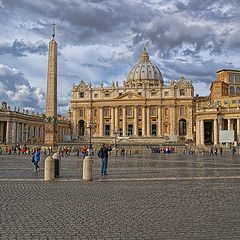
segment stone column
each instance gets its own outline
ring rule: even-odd
[[[147,117],[146,121],[147,127],[147,137],[151,136],[150,135],[150,106],[147,106],[147,116],[145,117]]]
[[[100,110],[100,114],[99,129],[99,133],[100,137],[103,137],[104,134],[103,133],[104,128],[103,123],[103,109],[101,106]]]
[[[228,130],[231,130],[231,119],[228,119]]]
[[[17,123],[15,122],[13,122],[12,125],[12,143],[15,144],[16,142],[16,133],[17,135],[16,131],[16,127]]]
[[[217,145],[218,143],[218,130],[217,119],[214,119],[214,145]]]
[[[28,124],[26,124],[26,142],[28,142],[28,140],[29,128]],[[42,137],[42,136],[41,135],[41,137]]]
[[[3,122],[0,122],[0,143],[4,142],[3,141]]]
[[[204,120],[200,120],[200,144],[203,145],[204,145]]]
[[[196,132],[196,144],[197,146],[201,144],[200,139],[200,121],[198,120],[196,120],[196,130],[195,128]]]
[[[145,106],[142,106],[142,136],[146,136],[146,113]]]
[[[158,110],[158,135],[159,137],[162,136],[162,113],[161,115],[162,111],[161,113],[161,108],[159,105]]]
[[[115,107],[115,127],[114,131],[117,132],[118,132],[119,127],[118,124],[119,120],[118,113],[118,107]]]
[[[11,122],[7,121],[6,136],[6,143],[10,144],[11,142]]]
[[[111,131],[110,136],[113,137],[114,137],[115,129],[115,121],[114,117],[115,119],[115,114],[114,107],[111,107]]]
[[[16,124],[16,141],[18,144],[19,141],[20,129],[18,121]],[[31,137],[32,137],[32,136],[31,135]]]
[[[136,105],[134,108],[134,126],[135,124],[134,129],[134,134],[133,134],[136,138],[138,135],[138,109]]]
[[[123,124],[123,136],[127,136],[126,127],[126,108],[127,107],[123,106],[122,110],[123,118],[123,122],[122,120]]]
[[[239,127],[240,121],[239,117],[237,120],[237,142],[239,142],[240,130],[240,125]]]
[[[171,124],[172,126],[172,131],[170,130],[171,131],[170,134],[176,135],[176,118],[175,114],[176,116],[175,106],[173,106],[172,110],[171,108],[171,113],[173,114],[170,115],[172,119],[171,123],[172,122],[172,124]]]

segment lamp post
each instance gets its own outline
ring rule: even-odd
[[[93,111],[92,113],[93,108],[92,95],[92,87],[90,82],[89,86],[90,100],[90,114],[89,129],[89,155],[93,156],[91,155],[93,155],[92,142],[92,129],[94,128],[93,117]]]
[[[117,140],[118,132],[116,128],[114,134],[115,134],[115,138],[114,141],[115,139],[114,145],[116,154],[117,156]]]

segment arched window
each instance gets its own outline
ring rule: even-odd
[[[82,107],[80,110],[80,117],[84,117],[84,109]]]
[[[232,85],[230,88],[230,94],[231,96],[235,95],[235,89]]]
[[[78,131],[79,136],[84,136],[85,128],[85,124],[84,120],[80,120],[79,123],[79,133]]]
[[[240,94],[240,87],[237,87],[236,90],[236,95],[239,96]]]
[[[169,115],[169,109],[167,108],[166,107],[164,112],[166,117],[167,116]]]

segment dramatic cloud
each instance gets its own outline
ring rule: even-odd
[[[10,106],[15,106],[19,108],[26,108],[41,112],[44,110],[45,99],[45,95],[40,88],[31,87],[28,81],[24,77],[22,73],[18,70],[13,68],[11,68],[5,65],[0,64],[0,101],[7,101]]]
[[[16,80],[13,90],[11,84],[7,80],[6,75],[1,81],[1,99],[11,97],[12,101],[17,101],[26,107],[32,108],[36,102],[42,106],[38,108],[44,110],[44,104],[39,99],[44,99],[44,93],[38,89],[45,89],[47,76],[47,48],[51,35],[52,23],[56,21],[56,39],[58,43],[58,79],[59,111],[67,111],[73,83],[78,83],[81,79],[99,86],[100,81],[110,85],[112,80],[116,80],[120,83],[127,78],[127,73],[137,61],[145,43],[149,41],[148,51],[151,59],[161,69],[165,82],[183,75],[195,84],[201,95],[208,95],[210,82],[215,79],[215,72],[220,69],[225,68],[239,69],[240,45],[239,41],[240,35],[239,27],[240,17],[240,7],[239,0],[148,0],[141,1],[137,0],[121,1],[101,0],[43,0],[39,1],[25,0],[0,0],[0,20],[1,24],[0,53],[2,66],[11,66],[10,73],[20,68],[21,73],[15,74]],[[35,98],[35,101],[28,101],[22,97]]]
[[[34,54],[46,55],[48,51],[48,46],[44,43],[40,41],[36,43],[32,43],[28,42],[20,41],[16,39],[12,44],[6,43],[0,43],[0,55],[9,54],[14,55],[12,56],[20,57],[27,56],[27,54]]]

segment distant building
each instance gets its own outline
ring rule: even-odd
[[[41,115],[23,110],[16,109],[12,110],[8,107],[6,102],[2,102],[2,106],[0,108],[0,143],[8,144],[13,145],[20,144],[18,145],[32,144],[30,145],[38,144],[42,145],[45,144],[45,125],[48,120],[45,115]],[[57,131],[58,133],[57,138],[58,142],[63,140],[64,135],[70,134],[69,129],[69,121],[63,117],[58,116],[58,126]]]
[[[224,69],[216,72],[216,80],[212,82],[210,90],[211,90],[210,96],[203,101],[202,99],[197,101],[196,108],[196,145],[212,144],[216,145],[220,144],[219,139],[219,131],[224,130],[234,130],[234,141],[239,144],[240,128],[240,70],[234,70]]]
[[[88,83],[88,85],[82,80],[78,85],[74,85],[72,89],[71,112],[71,118],[73,134],[78,137],[87,137],[89,134],[89,125],[93,125],[92,134],[93,138],[99,138],[112,139],[116,134],[119,136],[131,136],[131,142],[140,139],[146,143],[150,140],[159,143],[171,138],[173,135],[186,140],[194,140],[194,135],[193,126],[195,106],[194,105],[194,89],[191,81],[189,81],[182,77],[178,80],[173,80],[167,85],[165,84],[161,73],[158,67],[151,61],[145,47],[138,63],[132,67],[128,74],[127,79],[121,86],[116,82],[113,81],[111,86],[104,86],[102,82],[99,87],[92,88]]]

